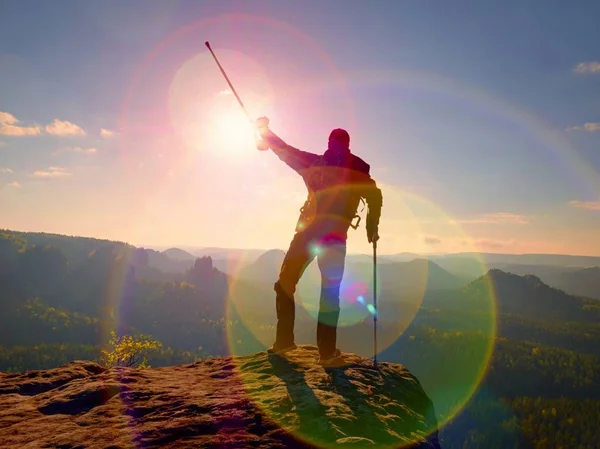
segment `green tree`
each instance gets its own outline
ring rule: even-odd
[[[141,334],[133,336],[127,335],[117,336],[115,331],[111,331],[111,337],[108,344],[108,348],[101,350],[100,363],[109,368],[114,366],[125,367],[149,368],[146,357],[151,353],[162,349],[162,344],[154,339],[149,335]]]

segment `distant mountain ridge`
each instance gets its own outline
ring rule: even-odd
[[[558,265],[587,268],[596,266],[600,266],[600,256],[585,256],[579,255],[534,253],[528,254],[481,253],[469,252],[445,253],[413,253],[409,252],[395,253],[383,253],[384,248],[379,248],[379,254],[382,260],[393,261],[408,261],[418,258],[425,258],[435,261],[458,258],[482,260],[488,264],[496,264],[501,263],[510,264],[549,265]],[[182,251],[196,257],[210,256],[214,259],[229,254],[243,254],[251,258],[256,258],[270,249],[249,249],[226,247],[196,247],[184,245],[179,246],[163,247],[152,245],[131,245],[118,240],[34,231],[22,231],[7,229],[0,229],[0,232],[24,236],[32,243],[42,243],[49,244],[50,241],[57,242],[67,239],[75,239],[86,242],[91,245],[96,245],[108,243],[118,243],[155,250],[159,252],[168,251],[172,249]],[[370,257],[371,254],[349,253],[348,256]]]
[[[171,259],[175,260],[186,261],[193,261],[198,257],[186,251],[182,250],[178,248],[170,248],[161,252]]]
[[[510,254],[488,253],[457,253],[441,256],[433,256],[434,261],[438,257],[480,257],[484,260],[486,264],[496,264],[501,263],[539,265],[560,265],[570,267],[590,267],[600,265],[600,257],[596,256],[567,255],[555,254]]]
[[[431,260],[419,258],[410,261],[400,262],[392,262],[381,264],[378,268],[378,279],[383,289],[408,289],[416,287],[420,288],[437,289],[457,288],[467,283],[468,280],[455,276]],[[348,269],[350,275],[355,272],[371,275],[371,264],[356,264]]]
[[[486,295],[490,285],[495,293],[496,305],[499,313],[512,313],[536,319],[546,319],[564,321],[577,321],[598,322],[600,318],[600,301],[578,297],[547,285],[539,277],[532,275],[521,276],[496,269],[491,269],[487,274],[468,284],[463,290],[463,294],[475,300],[482,295]],[[480,298],[487,301],[487,297]]]
[[[551,285],[576,295],[599,299],[600,299],[600,269],[599,265],[594,267],[586,268],[569,272],[562,273],[558,275],[552,280]]]
[[[521,276],[532,275],[539,277],[545,283],[555,288],[561,289],[570,294],[598,299],[600,299],[600,267],[596,266],[587,268],[575,267],[568,267],[552,265],[499,264],[495,264],[493,267],[508,273],[516,274]]]
[[[465,285],[471,280],[467,277],[455,276],[432,261],[420,258],[404,262],[391,262],[383,263],[378,266],[378,281],[382,289],[390,291],[438,289],[455,288]],[[277,281],[280,269],[285,253],[280,250],[272,250],[263,254],[252,263],[242,268],[236,276],[241,279],[252,281],[265,285],[271,285]],[[359,262],[346,261],[342,287],[359,282],[370,288],[372,281],[372,262],[367,262],[363,261]],[[314,291],[320,284],[320,276],[316,259],[309,266],[299,284],[299,291],[306,292],[309,287]]]
[[[444,288],[456,284],[447,274],[459,279],[458,283],[465,283],[486,274],[489,268],[495,268],[521,275],[532,274],[537,276],[549,285],[563,290],[568,293],[600,299],[600,257],[585,256],[530,254],[462,253],[422,255],[407,252],[377,256],[383,278],[391,279],[387,265],[418,260],[428,260],[436,264],[429,266],[432,272],[428,278],[429,288]],[[163,278],[173,275],[183,273],[191,268],[197,257],[211,256],[214,266],[224,273],[246,279],[261,279],[265,282],[275,282],[285,251],[278,249],[268,250],[209,247],[204,248],[172,247],[160,251],[149,248],[144,248],[148,255],[148,267],[160,271],[164,274],[155,273]],[[76,237],[51,233],[2,230],[1,232],[20,238],[26,238],[31,244],[50,245],[61,249],[70,264],[77,264],[83,261],[90,252],[108,244],[133,249],[137,247],[123,242],[87,237]],[[367,271],[367,265],[372,264],[372,254],[348,254],[346,262],[349,271]],[[272,260],[268,263],[260,258],[271,253]],[[361,268],[353,269],[355,264],[363,264]],[[438,268],[446,271],[441,273]]]

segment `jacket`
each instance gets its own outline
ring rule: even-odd
[[[347,236],[347,232],[357,214],[361,199],[365,200],[368,206],[367,223],[371,223],[371,229],[378,227],[382,205],[382,193],[370,175],[370,165],[348,150],[343,153],[328,151],[320,155],[300,150],[289,145],[269,130],[263,137],[277,156],[284,162],[302,176],[308,191],[308,196],[301,210],[296,227],[297,232],[311,231],[323,236],[328,236],[345,240]]]

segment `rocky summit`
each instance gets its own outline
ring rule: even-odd
[[[240,357],[208,358],[191,364],[147,369],[119,368],[106,369],[93,362],[76,361],[54,369],[0,374],[0,446],[8,448],[194,448],[245,448],[333,447],[439,448],[433,405],[414,376],[402,365],[383,362],[375,369],[372,361],[353,354],[344,354],[345,365],[326,369],[317,365],[317,347],[307,345],[289,353],[284,357],[269,356],[266,352]]]

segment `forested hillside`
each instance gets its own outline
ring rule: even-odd
[[[575,447],[594,448],[600,439],[600,301],[572,296],[550,287],[534,276],[519,276],[492,269],[484,276],[460,288],[429,288],[419,302],[418,314],[378,358],[405,364],[418,378],[433,401],[442,422],[449,421],[440,434],[443,448]],[[54,367],[75,359],[97,360],[113,329],[122,334],[149,334],[164,346],[149,357],[150,366],[179,364],[207,356],[259,351],[265,349],[259,336],[272,334],[275,319],[273,291],[247,279],[238,281],[214,268],[209,257],[196,259],[184,272],[164,272],[148,263],[154,252],[122,243],[84,238],[0,231],[0,370],[11,371]],[[366,315],[353,326],[340,329],[342,350],[352,352],[359,347],[358,336],[370,346],[372,319]],[[298,307],[296,328],[299,342],[314,343],[315,322],[311,314]],[[381,288],[382,307],[402,297],[401,292]],[[388,312],[387,321],[395,320]]]

